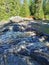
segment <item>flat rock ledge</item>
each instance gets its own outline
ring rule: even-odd
[[[25,18],[18,16],[12,16],[11,19],[10,17],[8,21],[4,21],[4,20],[0,22],[0,25],[2,25],[13,22],[18,23],[20,23],[26,21],[33,21],[33,19],[31,18]]]

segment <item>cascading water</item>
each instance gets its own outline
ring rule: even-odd
[[[40,33],[36,30],[35,30],[34,26],[32,27],[31,25],[27,24],[25,25],[21,24],[21,25],[17,23],[12,23],[8,25],[6,25],[0,28],[0,65],[49,65],[49,45],[48,47],[49,43],[49,39],[45,34],[41,33]]]

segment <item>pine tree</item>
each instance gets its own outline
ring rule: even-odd
[[[3,19],[7,19],[12,16],[17,16],[15,15],[19,16],[20,14],[20,0],[0,0],[0,20]]]
[[[49,0],[43,0],[43,7],[45,14],[49,14]]]
[[[29,7],[31,15],[34,15],[35,13],[35,4],[34,0],[30,0],[30,1],[29,5],[30,3]]]
[[[49,0],[43,0],[43,5],[44,17],[45,19],[49,19]]]
[[[44,17],[42,5],[43,5],[43,0],[35,0],[35,17],[39,19],[42,19]]]
[[[6,12],[5,11],[5,0],[0,0],[0,19],[1,21],[4,17]]]
[[[9,3],[9,4],[10,16],[14,16],[17,15],[17,17],[20,13],[20,0],[10,0]]]
[[[20,0],[15,0],[15,7],[16,15],[20,16],[18,15],[20,15],[20,11],[21,5],[20,4]]]
[[[28,5],[27,0],[24,0],[24,1],[21,8],[21,16],[26,17],[30,16],[29,6]]]

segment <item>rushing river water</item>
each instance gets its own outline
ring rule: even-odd
[[[31,28],[33,27],[28,24],[22,25],[23,24],[20,25],[16,23],[14,24],[15,23],[11,24],[10,24],[1,28],[0,31],[0,65],[49,65],[49,36],[48,38],[45,34],[41,33],[39,33],[36,29],[36,32],[34,28]]]

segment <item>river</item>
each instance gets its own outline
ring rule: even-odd
[[[0,27],[0,65],[49,65],[49,24],[45,23],[41,23],[39,24],[38,22],[38,25],[35,21],[34,23],[30,22],[26,24],[23,23],[23,24],[18,23],[20,24],[16,23],[11,23],[7,25],[8,24],[1,26]],[[48,31],[47,33],[47,29],[48,28],[48,30]],[[41,29],[40,27],[41,25]],[[47,28],[46,28],[44,27],[47,27]],[[46,29],[46,32],[45,30],[45,29]]]

